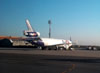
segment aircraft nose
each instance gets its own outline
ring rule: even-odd
[[[66,40],[66,44],[71,44],[73,43],[69,40]]]
[[[66,44],[69,44],[69,42],[70,41],[66,40]]]

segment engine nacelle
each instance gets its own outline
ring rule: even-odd
[[[35,32],[39,35],[38,36],[39,38],[40,34],[39,32]]]
[[[28,31],[24,31],[24,35],[28,37],[39,37],[40,35],[40,33],[38,32],[34,32]]]

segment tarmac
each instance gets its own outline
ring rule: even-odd
[[[17,54],[25,54],[38,55],[47,55],[60,56],[69,56],[82,57],[87,57],[100,58],[100,51],[86,50],[72,50],[74,51],[68,50],[41,50],[34,48],[0,48],[0,53],[4,53]]]
[[[100,51],[96,51],[82,50],[67,51],[63,51],[59,50],[60,51],[50,50],[35,50],[27,48],[24,49],[20,48],[16,49],[18,48],[11,48],[11,49],[9,48],[10,50],[7,50],[8,48],[0,48],[1,49],[6,49],[4,50],[0,50],[0,73],[100,73]],[[11,50],[12,49],[13,49],[15,50]]]

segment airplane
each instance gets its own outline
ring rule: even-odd
[[[28,30],[24,30],[23,34],[28,38],[24,39],[26,41],[32,44],[33,45],[37,46],[41,49],[43,50],[46,49],[53,49],[53,47],[56,51],[57,50],[61,49],[62,51],[62,49],[69,50],[72,45],[72,44],[71,40],[58,39],[50,38],[42,38],[40,37],[40,33],[35,31],[32,27],[28,19],[26,19],[26,23]]]

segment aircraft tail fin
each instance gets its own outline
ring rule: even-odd
[[[35,30],[33,30],[31,25],[28,19],[27,18],[26,22],[28,30],[26,30],[23,32],[25,36],[30,37],[39,37],[40,35],[40,33],[39,32],[35,32]]]
[[[33,30],[31,25],[28,19],[26,19],[26,21],[27,27],[29,31],[34,32],[34,30]]]

